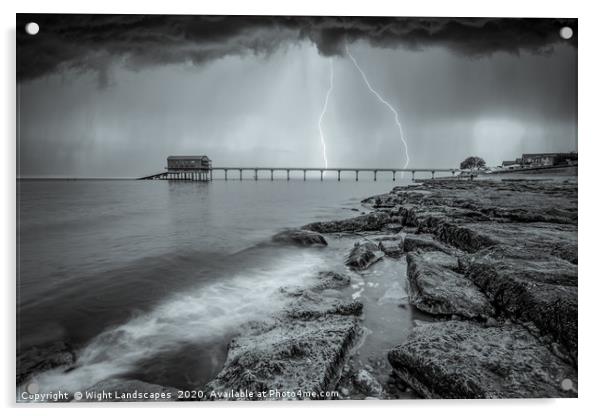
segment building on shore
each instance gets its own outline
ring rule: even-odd
[[[169,156],[167,159],[167,179],[178,180],[193,180],[208,181],[212,179],[212,162],[210,158],[204,154],[200,156]]]
[[[523,164],[522,163],[522,159],[520,158],[514,159],[516,160],[503,161],[501,167],[507,169],[512,169],[521,168]]]
[[[538,167],[566,165],[575,164],[577,161],[578,157],[576,152],[572,152],[568,153],[546,153],[524,154],[522,156],[522,165],[529,167]]]
[[[578,161],[578,156],[577,152],[570,152],[566,153],[535,153],[523,154],[522,157],[512,160],[507,160],[502,162],[501,167],[508,170],[517,169],[562,166],[567,166],[576,165]]]

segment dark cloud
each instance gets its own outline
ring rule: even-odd
[[[106,85],[108,69],[116,60],[135,70],[148,66],[187,62],[199,64],[233,54],[268,54],[284,44],[308,39],[314,42],[322,56],[342,55],[345,43],[363,40],[376,47],[419,49],[435,46],[443,46],[460,54],[476,57],[485,56],[497,51],[517,54],[523,51],[539,54],[549,52],[557,43],[564,42],[577,46],[577,19],[457,18],[387,17],[232,16],[134,15],[17,14],[17,76],[22,82],[67,69],[99,72],[99,85]],[[37,36],[29,36],[24,31],[25,23],[36,21],[41,29]],[[570,41],[561,40],[558,29],[566,25],[573,27],[574,35]]]

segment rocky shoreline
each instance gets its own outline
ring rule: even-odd
[[[577,396],[577,182],[481,181],[434,180],[410,186],[397,187],[387,194],[371,197],[362,202],[369,213],[345,220],[311,223],[297,229],[284,231],[274,236],[274,243],[325,249],[332,238],[347,238],[354,241],[345,263],[349,274],[367,271],[385,257],[407,268],[406,290],[409,307],[428,315],[430,322],[417,321],[405,340],[387,352],[390,377],[386,384],[376,379],[371,368],[354,366],[352,356],[366,334],[362,325],[364,304],[344,294],[351,282],[349,275],[326,270],[317,274],[309,287],[282,287],[281,292],[289,301],[284,311],[269,321],[255,323],[231,341],[224,367],[213,380],[201,388],[205,391],[224,392],[222,396],[203,399],[241,399],[227,396],[227,392],[256,391],[314,392],[309,395],[279,397],[275,399],[372,398],[382,399],[406,397],[445,398],[537,398]],[[320,393],[335,391],[335,396],[323,397]],[[271,397],[241,397],[245,399],[263,399]],[[72,362],[74,356],[60,352]]]
[[[574,182],[537,183],[529,181],[442,181],[438,180],[407,187],[396,187],[388,194],[372,197],[362,202],[371,208],[370,213],[346,220],[312,223],[292,232],[297,242],[306,231],[308,244],[321,243],[316,234],[359,237],[345,263],[351,272],[369,268],[384,256],[393,258],[406,257],[409,301],[410,305],[433,316],[433,322],[417,323],[405,342],[389,351],[388,358],[398,383],[425,398],[508,398],[575,397],[577,393],[577,188]],[[361,304],[332,304],[328,297],[311,290],[294,294],[302,301],[296,302],[285,320],[234,340],[224,371],[207,387],[271,389],[324,389],[339,385],[340,398],[345,398],[350,386],[358,387],[366,397],[389,398],[385,388],[364,368],[354,369],[344,364],[346,354],[359,334],[357,318],[361,316]]]

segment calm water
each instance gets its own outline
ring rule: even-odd
[[[308,284],[319,270],[341,269],[350,242],[329,239],[329,247],[302,249],[269,245],[270,237],[283,228],[300,226],[308,222],[354,216],[362,198],[387,191],[404,182],[374,181],[242,181],[215,181],[211,183],[171,183],[164,181],[20,181],[19,186],[19,216],[18,346],[22,350],[60,340],[67,340],[79,349],[78,368],[66,374],[59,370],[44,373],[38,380],[43,388],[81,389],[110,376],[125,374],[149,381],[183,388],[202,385],[222,367],[228,341],[250,321],[267,319],[285,305],[278,287]]]

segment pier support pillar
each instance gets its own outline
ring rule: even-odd
[[[320,170],[320,180],[323,181],[323,175],[324,171],[322,170]]]
[[[227,177],[228,170],[226,169],[224,169],[224,178],[226,182],[228,179],[228,175]]]
[[[212,181],[213,181],[213,177],[212,170],[211,168],[209,171],[209,180]]]
[[[304,170],[303,171],[303,180],[306,181],[306,172],[308,171]]]
[[[337,171],[338,175],[338,181],[342,180],[341,179],[341,171],[339,170]]]
[[[396,172],[394,171],[392,171],[392,180],[395,181],[396,180],[395,175]]]
[[[290,180],[290,170],[288,169],[286,170],[287,174],[287,181]]]
[[[415,171],[412,171],[412,181],[415,181]]]
[[[435,171],[432,171],[432,179],[436,178],[435,177]]]
[[[243,175],[243,170],[241,169],[239,169],[239,180],[242,181]]]
[[[374,170],[374,181],[377,181],[377,172],[378,171]]]
[[[274,171],[272,168],[270,171],[270,180],[273,181],[274,179]]]
[[[355,172],[355,177],[356,183],[359,179],[359,172],[357,169]]]
[[[254,178],[256,182],[258,179],[258,171],[256,168],[254,171]]]

